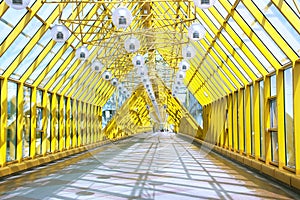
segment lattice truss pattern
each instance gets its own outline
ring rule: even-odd
[[[191,44],[196,50],[196,56],[188,62],[191,66],[184,80],[185,85],[202,105],[206,105],[219,99],[243,87],[299,60],[300,50],[300,26],[299,1],[289,0],[254,1],[242,0],[219,0],[209,9],[196,8],[193,1],[189,0],[181,1],[177,0],[167,1],[160,0],[92,1],[62,1],[58,0],[32,1],[25,10],[17,10],[9,8],[5,2],[1,0],[0,7],[0,75],[1,79],[12,81],[49,92],[76,99],[102,107],[116,89],[108,82],[103,80],[100,73],[91,70],[91,64],[97,57],[104,65],[102,72],[109,69],[132,93],[139,84],[139,79],[133,66],[131,60],[138,53],[146,56],[146,63],[148,67],[153,81],[160,79],[170,90],[182,56],[181,52],[184,45]],[[121,6],[127,7],[133,15],[133,22],[125,29],[117,29],[112,22],[112,11]],[[65,43],[57,43],[51,39],[50,31],[54,24],[64,24],[72,34]],[[206,31],[204,39],[196,42],[190,41],[187,35],[188,26],[196,22],[201,23]],[[142,45],[137,53],[127,53],[124,48],[124,41],[131,35],[137,37]],[[75,56],[76,49],[85,44],[91,54],[85,62],[78,60]]]

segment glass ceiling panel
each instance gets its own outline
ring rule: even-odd
[[[244,43],[252,52],[258,59],[262,64],[264,67],[268,72],[272,72],[275,70],[272,66],[270,62],[266,59],[258,49],[244,32],[240,27],[233,19],[234,18],[230,18],[227,23],[228,25],[232,27],[232,28]]]
[[[300,8],[300,1],[298,0],[285,0],[283,1],[287,2],[288,5],[292,8],[296,15],[298,15],[299,19],[300,17],[300,12],[298,11],[296,6],[294,2],[296,2],[296,3],[298,7],[299,10]]]
[[[228,13],[226,10],[219,1],[216,1],[214,5],[214,6],[216,9],[221,15],[224,19],[227,17]]]
[[[6,38],[11,31],[13,27],[4,20],[5,19],[0,18],[0,28],[1,32],[0,37],[0,44],[2,44],[2,43]]]
[[[49,52],[47,55],[39,65],[32,73],[29,77],[28,80],[26,80],[27,83],[32,84],[38,77],[51,61],[54,57],[56,54],[53,52]]]
[[[231,45],[237,53],[243,60],[254,74],[259,78],[263,76],[260,73],[253,64],[244,53],[239,47],[233,40],[225,30],[223,29],[221,32],[221,33],[227,40]]]
[[[198,21],[202,26],[203,24],[203,26],[205,29],[211,36],[213,39],[215,36],[215,35],[212,30],[208,27],[204,21],[203,21],[198,13],[196,13],[196,17]],[[197,22],[196,19],[195,22]]]
[[[298,33],[291,25],[276,7],[268,1],[255,0],[254,2],[257,6],[259,9],[272,24],[282,37],[297,54],[299,57],[300,55],[300,37]]]
[[[242,2],[240,2],[237,7],[236,9],[239,14],[240,14],[247,24],[251,27],[253,32],[258,36],[265,45],[272,53],[277,60],[283,65],[291,61],[287,58],[287,57],[272,39],[268,34],[257,21],[248,10],[244,5]]]
[[[2,18],[14,27],[15,27],[24,16],[27,12],[27,10],[26,9],[18,10],[17,11],[14,9],[8,9],[2,17]]]
[[[10,77],[16,79],[20,79],[23,74],[29,67],[39,55],[42,52],[43,48],[43,47],[37,44],[34,47],[25,58],[19,65],[18,67]]]
[[[53,12],[58,5],[59,4],[45,3],[39,10],[37,13],[38,16],[45,21],[48,19],[48,18]]]
[[[23,50],[29,41],[30,38],[26,37],[22,34],[20,34],[12,44],[5,52],[0,58],[0,68],[5,71],[8,67],[19,54]]]
[[[61,66],[65,61],[66,60],[60,59],[59,60],[50,71],[46,76],[42,82],[41,82],[40,86],[43,87],[47,84],[45,83],[48,82],[55,73]],[[70,68],[76,60],[78,58],[74,57],[72,61],[69,63],[67,68]],[[65,51],[62,57],[66,57],[70,56],[71,52],[72,51]]]
[[[57,85],[64,76],[65,78],[65,75],[69,72],[70,68],[74,67],[73,66],[73,63],[70,63],[63,71],[60,75],[52,85],[50,88],[50,90],[53,90]],[[84,62],[82,61],[79,66],[81,66],[79,67],[78,67],[77,66],[77,70],[75,68],[75,72],[76,71],[78,71],[78,69],[79,68],[86,62]],[[91,54],[96,47],[94,47],[90,50]],[[73,51],[69,51],[69,55],[71,52]],[[76,61],[73,58],[74,62]]]
[[[212,49],[214,52],[222,62],[224,67],[225,65],[227,67],[227,71],[228,69],[231,73],[231,75],[233,75],[239,83],[243,86],[244,84],[242,82],[236,75],[228,65],[223,59],[223,58],[220,57],[220,56],[214,47],[212,47]]]
[[[249,76],[240,65],[235,59],[229,51],[228,53],[228,51],[220,41],[221,40],[217,39],[216,42],[221,48],[227,56],[233,63],[241,73],[247,80],[248,82],[252,82],[251,78]]]
[[[203,11],[212,22],[216,27],[218,29],[222,28],[221,27],[221,25],[211,13],[208,9],[203,9]]]

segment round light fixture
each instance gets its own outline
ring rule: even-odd
[[[128,27],[131,24],[132,20],[132,15],[130,11],[126,8],[124,7],[120,7],[116,9],[115,9],[112,15],[113,24],[118,28],[122,28],[124,29]]]
[[[115,88],[118,84],[118,79],[116,78],[112,78],[111,81],[111,83]]]
[[[188,32],[188,37],[192,40],[197,41],[205,37],[205,30],[203,26],[199,23],[194,23],[189,27]]]
[[[83,61],[87,59],[89,55],[89,52],[87,48],[88,47],[83,46],[79,47],[76,51],[76,57],[81,60]]]
[[[177,72],[176,77],[178,80],[183,80],[185,77],[186,73],[185,72],[180,70],[180,71]]]
[[[179,70],[184,71],[182,72],[186,72],[189,68],[190,66],[188,62],[184,60],[182,60],[179,64]]]
[[[51,35],[53,40],[57,42],[62,43],[64,42],[69,38],[70,34],[69,30],[63,25],[61,24],[55,24],[51,29]]]
[[[144,65],[145,61],[143,56],[138,54],[139,55],[137,55],[133,58],[132,62],[135,67],[142,67]]]
[[[103,67],[103,65],[100,61],[96,60],[92,63],[91,67],[92,69],[92,70],[99,73],[99,71],[100,73]]]
[[[30,0],[5,0],[6,4],[10,7],[17,10],[25,9],[28,6],[30,2]]]
[[[195,48],[192,46],[188,45],[182,48],[182,55],[184,59],[189,59],[193,58],[196,54]]]
[[[198,7],[202,9],[206,9],[211,7],[215,4],[215,0],[193,0],[196,7]]]
[[[123,86],[120,82],[117,87],[117,88],[120,92],[123,88]]]
[[[107,71],[103,72],[102,77],[104,80],[109,81],[110,80],[112,76],[111,72],[110,72],[106,70]]]
[[[125,41],[124,45],[127,52],[132,53],[137,51],[140,47],[140,43],[138,39],[136,37],[132,36],[127,39]]]

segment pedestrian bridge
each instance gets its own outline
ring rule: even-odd
[[[0,199],[202,199],[299,199],[300,180],[300,0],[90,0],[0,0]]]

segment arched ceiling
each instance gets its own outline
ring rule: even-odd
[[[190,44],[196,48],[197,52],[196,57],[188,61],[191,65],[184,82],[187,87],[202,105],[206,105],[275,71],[290,65],[300,58],[300,23],[299,0],[217,0],[213,7],[203,10],[195,7],[192,0],[181,1],[177,0],[166,1],[162,0],[90,1],[67,1],[54,0],[32,1],[25,10],[16,10],[8,7],[4,0],[0,0],[0,78],[14,81],[23,84],[84,101],[103,106],[115,90],[111,84],[101,78],[101,73],[97,73],[90,69],[91,63],[97,58],[101,60],[107,70],[111,71],[132,92],[140,82],[131,61],[136,54],[127,53],[124,48],[124,40],[133,34],[141,41],[141,47],[138,52],[146,56],[147,64],[153,81],[161,79],[167,87],[171,88],[179,63],[182,59],[181,50],[185,45]],[[126,30],[116,28],[112,22],[112,13],[118,6],[124,6],[131,10],[134,20]],[[51,39],[51,27],[58,22],[62,23],[71,31],[71,35],[65,43],[57,43]],[[205,38],[196,42],[189,41],[187,34],[188,27],[195,22],[199,22],[206,28]],[[89,58],[83,62],[75,58],[75,50],[82,45],[86,45],[90,52]]]

